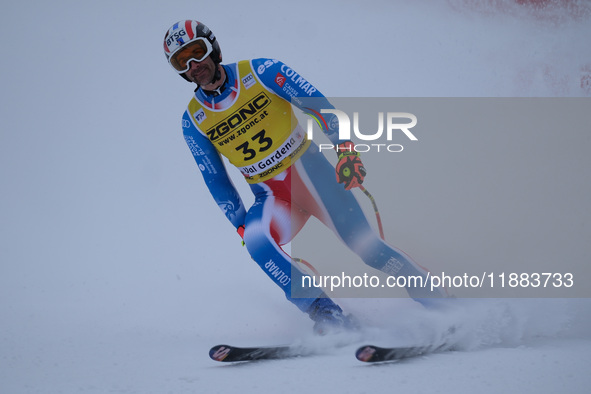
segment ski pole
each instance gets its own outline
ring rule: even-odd
[[[372,204],[376,217],[380,236],[384,241],[385,239],[380,214],[374,197],[373,196],[364,186],[360,185],[359,187],[362,192],[369,198]]]

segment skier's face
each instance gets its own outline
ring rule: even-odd
[[[207,58],[200,62],[195,61],[191,61],[189,70],[186,72],[186,76],[193,82],[199,85],[204,86],[209,84],[213,81],[215,74],[216,69],[216,65],[213,61],[209,55]]]

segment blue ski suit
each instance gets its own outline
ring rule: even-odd
[[[243,241],[252,258],[260,267],[285,293],[286,298],[306,313],[314,300],[324,295],[322,289],[313,286],[304,290],[304,298],[292,297],[291,283],[301,283],[302,273],[282,247],[291,241],[312,215],[333,231],[341,241],[364,261],[367,265],[392,275],[417,275],[426,277],[428,271],[414,262],[403,252],[388,245],[373,230],[353,194],[336,181],[335,169],[312,141],[308,140],[303,129],[292,121],[292,104],[305,112],[312,110],[319,112],[321,108],[300,108],[300,97],[324,97],[318,89],[287,65],[277,60],[261,58],[223,65],[227,77],[219,95],[215,96],[198,87],[183,115],[182,122],[184,136],[213,198],[235,228],[244,227]],[[221,155],[240,170],[255,196],[255,203],[247,209],[229,177]],[[331,122],[326,122],[322,130],[336,147],[339,142],[337,128],[330,129]],[[407,288],[410,296],[416,299],[434,297],[429,289]],[[317,104],[323,108],[333,108],[326,98]]]

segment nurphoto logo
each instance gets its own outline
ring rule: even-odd
[[[392,153],[402,152],[404,148],[402,144],[391,143],[394,135],[398,135],[402,134],[412,141],[418,140],[414,134],[409,130],[417,125],[417,118],[414,114],[405,112],[377,112],[377,119],[378,126],[377,131],[369,130],[360,130],[360,119],[359,112],[353,112],[353,123],[347,113],[338,109],[321,109],[320,113],[313,111],[316,116],[311,115],[318,124],[325,123],[330,131],[337,125],[332,122],[327,123],[325,117],[321,114],[329,114],[334,115],[333,120],[338,120],[338,135],[340,140],[351,140],[353,135],[358,139],[362,141],[372,141],[375,143],[363,143],[355,144],[353,148],[356,152],[381,151],[394,152]],[[307,137],[312,140],[313,136],[314,122],[310,117],[307,122]],[[319,150],[324,150],[335,149],[334,145],[330,144],[319,144]],[[387,141],[380,144],[379,141]]]

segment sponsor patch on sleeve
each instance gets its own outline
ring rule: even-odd
[[[256,84],[256,80],[251,72],[249,74],[242,78],[242,82],[245,88],[248,89],[255,84]]]
[[[286,77],[282,74],[280,73],[279,72],[275,78],[275,82],[276,82],[278,86],[283,87],[284,84],[286,80]]]

